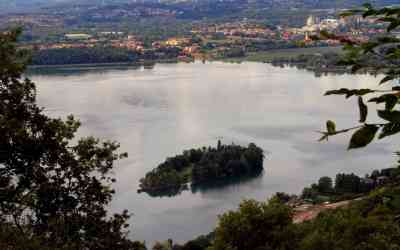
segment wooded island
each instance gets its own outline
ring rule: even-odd
[[[186,150],[181,154],[174,157],[167,158],[165,162],[161,163],[158,167],[147,173],[145,177],[141,179],[138,192],[144,192],[151,193],[169,190],[175,190],[185,187],[189,182],[193,185],[214,180],[218,180],[250,174],[262,170],[263,166],[264,154],[262,149],[252,143],[245,147],[233,144],[229,145],[222,145],[219,140],[216,148],[208,147]]]

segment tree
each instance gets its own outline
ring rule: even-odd
[[[360,192],[360,184],[361,186],[360,178],[354,174],[338,174],[336,175],[335,184],[335,191],[339,193],[356,193]]]
[[[275,200],[275,201],[283,203],[283,204],[289,202],[292,197],[288,194],[283,192],[277,192],[271,199]]]
[[[318,191],[322,193],[328,193],[332,191],[333,189],[332,179],[330,177],[324,176],[326,177],[321,177],[318,182]]]
[[[164,242],[156,242],[154,246],[153,245],[153,250],[172,250],[173,248],[173,241],[170,239]]]
[[[7,249],[37,249],[37,245],[42,249],[140,249],[144,244],[131,242],[127,237],[126,227],[129,216],[127,211],[109,216],[106,209],[115,191],[110,187],[115,180],[110,174],[114,167],[115,160],[126,157],[126,154],[118,154],[119,143],[104,141],[91,137],[76,139],[75,134],[81,124],[71,116],[64,120],[51,118],[45,115],[44,110],[37,105],[35,84],[23,76],[27,61],[27,53],[17,49],[16,45],[20,30],[0,33],[0,189],[0,211],[1,243]],[[11,232],[11,237],[5,237],[5,232]]]
[[[305,187],[302,192],[301,198],[302,197],[304,199],[309,199],[313,200],[317,198],[318,194],[318,190],[315,189],[311,187]]]
[[[193,240],[191,240],[186,243],[182,246],[176,245],[174,245],[174,250],[176,249],[187,250],[201,250],[206,249],[211,246],[212,242],[212,240],[214,237],[214,233],[209,233],[211,234],[200,236]]]
[[[365,18],[376,18],[377,21],[385,23],[387,32],[385,35],[379,36],[367,42],[361,42],[338,36],[325,32],[321,32],[321,39],[335,39],[343,42],[346,54],[341,63],[352,68],[352,72],[364,71],[374,74],[383,74],[380,84],[394,83],[400,79],[400,39],[395,36],[392,32],[400,27],[400,8],[389,8],[375,9],[369,4],[365,4],[363,10],[355,10],[341,14],[344,16],[360,14]],[[355,130],[351,138],[348,149],[360,148],[365,146],[372,142],[379,131],[378,139],[382,139],[400,132],[400,110],[396,109],[399,100],[400,92],[400,86],[394,86],[388,89],[370,89],[366,88],[362,89],[351,89],[343,88],[336,90],[327,91],[324,95],[343,95],[347,98],[355,96],[358,100],[358,107],[360,115],[359,120],[360,124],[351,128],[336,130],[336,124],[332,121],[328,121],[326,126],[327,130],[320,133],[324,134],[320,140],[326,140],[331,136]],[[368,106],[366,102],[366,96],[374,95],[367,101],[378,104],[385,104],[382,108],[377,110],[377,114],[382,122],[376,123],[368,123]]]
[[[212,250],[223,250],[234,249],[238,250],[259,249],[294,249],[293,234],[291,230],[292,222],[292,212],[290,208],[278,201],[271,200],[268,204],[251,200],[245,200],[240,205],[238,211],[231,211],[220,216],[218,225],[215,231],[215,238]]]

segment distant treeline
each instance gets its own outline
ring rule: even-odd
[[[279,57],[275,58],[271,61],[272,65],[277,66],[282,66],[286,65],[299,68],[300,69],[305,69],[313,71],[322,73],[327,72],[349,72],[350,70],[345,66],[339,65],[341,58],[339,54],[331,52],[332,53],[316,54],[306,54],[300,55],[296,57]]]
[[[181,51],[179,48],[162,48],[154,50],[149,50],[142,52],[138,52],[122,48],[105,47],[97,46],[99,47],[87,48],[66,48],[54,49],[38,50],[33,52],[31,64],[34,65],[57,65],[80,64],[89,64],[112,63],[136,63],[140,61],[150,61],[174,59],[178,57]]]
[[[364,177],[360,177],[354,174],[349,174],[341,173],[337,174],[334,182],[330,177],[326,176],[320,178],[318,182],[313,184],[309,187],[304,188],[301,197],[304,199],[317,203],[328,201],[337,201],[354,198],[360,195],[364,195],[379,186],[391,182],[400,175],[400,168],[387,168],[389,169],[375,170],[370,174]]]
[[[356,72],[352,72],[352,68],[343,63],[343,58],[341,54],[333,52],[328,52],[326,53],[305,54],[293,57],[277,57],[270,61],[273,66],[286,66],[295,67],[299,69],[304,69],[315,72],[318,75],[322,73],[358,73],[362,74],[369,73],[375,73],[372,69],[377,68],[379,64],[381,59],[377,56],[364,56],[359,61],[366,65],[370,65],[370,67],[359,70]]]
[[[221,179],[239,176],[252,173],[263,169],[263,161],[264,157],[263,150],[252,143],[247,147],[243,147],[238,145],[222,145],[219,141],[217,148],[205,147],[197,149],[184,150],[183,154],[169,158],[152,171],[146,174],[146,176],[140,180],[140,187],[139,191],[144,191],[148,193],[162,191],[170,189],[178,189],[190,181],[193,185],[218,179]]]

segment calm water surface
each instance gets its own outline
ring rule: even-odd
[[[156,240],[165,240],[169,238],[182,242],[209,231],[215,227],[217,216],[227,210],[236,208],[243,198],[265,200],[277,191],[299,193],[303,187],[315,181],[321,176],[326,175],[334,177],[337,172],[364,174],[374,169],[393,166],[395,159],[391,153],[396,150],[395,139],[382,140],[361,151],[346,151],[349,135],[335,138],[326,143],[317,143],[319,135],[314,131],[321,130],[326,119],[335,119],[339,128],[353,125],[358,118],[355,99],[345,100],[341,97],[322,97],[325,90],[342,87],[375,87],[379,79],[369,76],[354,76],[350,75],[315,77],[313,73],[287,68],[277,68],[265,64],[251,63],[235,64],[213,63],[206,64],[197,63],[193,64],[160,64],[151,69],[113,69],[90,71],[80,71],[70,70],[55,74],[35,74],[31,76],[37,83],[39,104],[46,107],[48,114],[57,117],[74,113],[83,123],[80,135],[91,135],[121,142],[122,150],[129,153],[129,158],[117,163],[115,174],[118,180],[116,187],[117,193],[111,207],[111,211],[121,211],[126,208],[132,212],[131,225],[132,238],[152,243]],[[186,191],[177,197],[153,198],[145,194],[137,194],[138,181],[148,171],[155,167],[167,157],[180,153],[185,149],[216,144],[219,137],[225,143],[247,144],[252,141],[266,150],[265,171],[262,176],[233,184],[212,188]]]

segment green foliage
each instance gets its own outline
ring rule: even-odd
[[[154,246],[153,245],[153,250],[172,250],[173,248],[173,243],[171,239],[168,240],[164,242],[156,242]]]
[[[303,199],[315,201],[319,194],[319,193],[318,189],[312,186],[310,187],[305,187],[302,192],[301,196]]]
[[[371,143],[375,136],[375,135],[379,128],[375,125],[365,125],[359,129],[352,135],[348,149],[352,149],[357,148],[364,147],[370,143]]]
[[[336,131],[336,125],[333,121],[329,120],[327,122],[327,130],[329,134],[334,134]]]
[[[286,203],[292,198],[289,194],[282,192],[278,192],[270,199],[274,202],[277,202]]]
[[[36,249],[39,244],[41,249],[134,249],[136,245],[127,238],[126,223],[129,216],[127,210],[120,214],[109,215],[106,210],[114,193],[111,185],[115,180],[110,174],[114,167],[114,160],[126,157],[126,154],[117,153],[120,144],[109,141],[101,141],[92,137],[84,138],[74,138],[81,123],[70,116],[65,120],[51,118],[45,115],[42,108],[37,106],[35,84],[23,76],[26,64],[26,53],[15,49],[20,30],[0,33],[0,191],[0,213],[1,243],[5,249]],[[8,233],[15,237],[7,237]]]
[[[381,133],[380,133],[378,138],[381,139],[387,136],[393,135],[399,132],[400,132],[400,123],[388,123],[383,126]]]
[[[200,250],[207,249],[212,246],[212,242],[215,236],[215,234],[216,233],[212,232],[207,235],[204,235],[200,236],[193,240],[188,241],[188,242],[183,245],[179,245],[177,244],[173,245],[173,249],[176,250]]]
[[[371,250],[400,249],[400,226],[398,222],[398,216],[400,212],[400,186],[396,184],[377,189],[369,195],[352,203],[347,207],[322,211],[315,219],[294,225],[292,219],[292,210],[283,203],[273,199],[268,202],[259,202],[252,200],[246,200],[241,203],[238,210],[227,212],[219,217],[219,222],[212,239],[208,240],[208,244],[192,248],[175,248],[179,249],[212,250],[230,249],[257,249],[280,250],[286,249],[301,250],[313,250],[328,249],[339,250],[348,249]],[[355,179],[353,175],[343,176],[344,178]]]
[[[332,192],[333,189],[332,180],[330,177],[324,176],[326,177],[321,177],[318,182],[318,186],[319,192],[325,193]]]
[[[148,61],[159,60],[175,59],[181,54],[181,49],[176,47],[155,49],[142,52],[138,52],[122,48],[115,48],[107,46],[99,46],[91,48],[72,48],[50,49],[35,51],[32,56],[32,65],[57,65],[80,64],[118,63],[139,63],[140,60],[144,60]]]
[[[366,89],[350,89],[342,88],[338,90],[331,90],[326,92],[325,95],[345,95],[346,98],[348,98],[355,95],[358,96],[362,96],[371,93],[375,92],[374,90]]]
[[[37,65],[55,65],[78,64],[105,63],[137,62],[139,59],[139,53],[125,49],[121,49],[108,47],[96,47],[92,48],[74,48],[52,49],[41,50],[33,52],[32,64]]]
[[[332,179],[326,176],[320,178],[318,182],[308,187],[304,187],[301,198],[314,203],[319,203],[325,201],[340,201],[355,198],[366,194],[381,184],[378,178],[385,178],[385,183],[396,182],[398,177],[400,177],[400,168],[388,168],[380,171],[376,170],[372,172],[371,176],[367,176],[362,178],[352,173],[350,174],[340,173],[336,175],[334,186]],[[320,198],[324,197],[324,199]]]
[[[360,192],[360,187],[361,183],[360,181],[360,177],[357,176],[353,174],[337,174],[335,180],[335,190],[340,193],[356,193]]]
[[[335,250],[352,249],[365,250],[400,249],[400,226],[399,222],[400,208],[400,167],[372,171],[371,177],[361,178],[353,174],[337,174],[334,187],[330,177],[321,177],[318,182],[303,190],[303,199],[310,198],[321,203],[334,196],[338,201],[353,200],[348,205],[335,209],[326,209],[319,213],[316,218],[296,224],[293,223],[293,217],[300,211],[296,208],[292,209],[287,205],[296,203],[299,199],[283,193],[277,193],[267,202],[258,202],[254,200],[244,200],[236,211],[229,211],[220,216],[217,228],[209,235],[200,237],[182,246],[174,245],[174,250],[238,250],[242,249],[261,250],[312,250],[331,249]],[[364,180],[378,181],[382,178],[387,178],[387,182],[383,185],[374,186]],[[317,205],[313,209],[305,212],[315,211],[315,208],[321,209],[321,205]]]
[[[360,114],[360,118],[359,122],[362,123],[364,123],[366,120],[368,113],[368,109],[363,100],[361,96],[358,99],[359,110]]]
[[[352,204],[347,208],[339,209],[325,212],[312,221],[299,226],[306,232],[301,242],[301,249],[395,249],[399,249],[400,245],[400,227],[398,223],[397,217],[400,212],[399,200],[400,198],[399,194],[400,188],[397,184],[378,189],[365,198]]]
[[[331,178],[327,176],[325,176],[320,178],[316,184],[312,184],[310,187],[306,187],[303,189],[301,197],[304,199],[310,200],[314,202],[320,199],[319,198],[319,197],[329,195],[336,194],[336,191],[333,186],[333,182]]]
[[[340,209],[335,211],[320,214],[319,218],[304,226],[304,230],[308,232],[301,242],[299,249],[309,250],[326,249],[377,249],[398,249],[400,246],[399,236],[400,231],[398,224],[393,221],[382,221],[373,216],[364,216],[359,209]],[[384,214],[389,214],[389,211],[385,211]]]
[[[391,111],[397,103],[398,101],[398,96],[397,96],[393,94],[385,94],[378,97],[372,98],[368,101],[370,102],[374,102],[378,104],[383,103],[385,103],[385,110],[387,111]]]
[[[395,84],[395,80],[400,80],[400,40],[392,32],[400,27],[400,8],[389,8],[375,9],[369,4],[365,4],[363,10],[355,10],[342,14],[345,16],[349,15],[360,14],[365,18],[376,18],[377,21],[385,23],[387,32],[383,35],[366,42],[353,41],[347,38],[338,36],[325,32],[321,32],[321,37],[327,39],[335,39],[341,41],[344,45],[344,49],[346,53],[340,64],[351,68],[354,73],[362,70],[374,74],[382,74],[384,75],[379,84],[384,84],[390,82]],[[326,139],[330,136],[346,132],[357,129],[352,136],[348,149],[360,148],[365,146],[372,142],[378,130],[382,130],[377,138],[381,139],[393,135],[399,132],[400,116],[400,111],[396,109],[400,93],[400,89],[397,85],[389,89],[349,89],[343,88],[336,90],[327,91],[324,95],[343,95],[347,98],[354,96],[358,96],[358,105],[360,113],[360,117],[359,122],[366,125],[356,126],[352,128],[340,130],[333,134],[332,131],[322,132],[323,136],[321,139]],[[376,95],[368,101],[380,104],[385,104],[385,109],[381,109],[377,110],[377,114],[384,121],[381,123],[371,124],[367,124],[368,114],[368,107],[361,96],[373,94]]]
[[[292,212],[290,208],[279,202],[260,203],[253,200],[245,200],[240,205],[238,211],[230,211],[220,216],[218,225],[215,231],[215,238],[212,250],[218,250],[237,249],[237,250],[260,249],[292,249],[291,245],[293,233],[290,227],[292,220]]]

